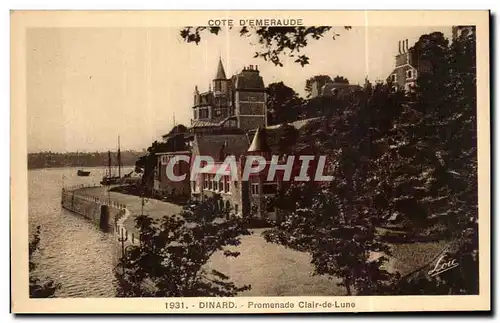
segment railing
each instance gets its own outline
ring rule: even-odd
[[[78,198],[85,201],[92,202],[103,205],[107,205],[111,207],[113,207],[117,209],[123,210],[127,209],[125,204],[121,204],[110,199],[103,199],[92,195],[88,195],[79,193],[76,193],[72,191],[67,191],[67,190],[63,188],[62,194],[72,197]]]
[[[63,186],[63,191],[72,191],[77,189],[88,188],[93,188],[100,187],[99,185],[91,184],[77,184],[79,185]]]
[[[126,246],[139,244],[139,237],[134,233],[129,233],[124,224],[124,221],[130,216],[130,212],[127,208],[125,204],[118,203],[110,198],[103,198],[92,195],[76,192],[76,190],[86,188],[95,188],[101,186],[80,184],[81,185],[75,185],[64,187],[62,189],[62,196],[71,199],[77,199],[101,205],[107,205],[120,211],[115,217],[113,230],[118,242],[122,244],[122,249]]]

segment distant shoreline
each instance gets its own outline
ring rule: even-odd
[[[108,166],[110,162],[112,166],[118,165],[118,152],[76,153],[63,153],[43,152],[41,153],[32,153],[27,156],[27,162],[28,169],[52,168],[63,167],[80,167],[84,168],[95,167],[103,167]],[[124,166],[135,166],[135,162],[147,153],[135,151],[121,151],[120,155],[121,165]]]
[[[84,165],[80,166],[70,165],[66,166],[62,165],[53,165],[55,166],[35,167],[30,167],[26,168],[29,170],[46,169],[55,169],[70,168],[79,169],[83,168],[87,169],[104,168],[108,168],[108,165],[98,165],[86,166]],[[130,164],[126,165],[122,165],[122,168],[126,168],[135,167],[135,164]],[[112,169],[117,168],[113,164]]]

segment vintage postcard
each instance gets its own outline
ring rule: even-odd
[[[11,11],[11,224],[12,312],[21,313],[305,313],[490,310],[490,163],[489,11]]]

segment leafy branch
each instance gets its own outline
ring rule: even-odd
[[[258,45],[261,48],[255,52],[254,58],[261,58],[272,63],[277,66],[283,67],[283,57],[290,57],[295,58],[294,62],[304,66],[310,63],[307,55],[301,52],[313,41],[317,41],[324,38],[328,31],[332,30],[331,26],[290,27],[250,27],[244,26],[239,29],[239,35],[242,37],[255,37]],[[202,38],[202,33],[207,31],[212,34],[217,35],[221,32],[221,27],[205,27],[201,26],[195,27],[191,26],[187,26],[180,31],[180,35],[185,42],[199,44]],[[334,32],[331,36],[334,41],[340,34]],[[345,31],[352,28],[349,26],[344,26]],[[231,29],[234,27],[227,27]]]

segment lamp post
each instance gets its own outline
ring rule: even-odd
[[[125,273],[125,263],[124,265],[125,257],[125,243],[128,239],[128,235],[125,233],[123,228],[121,228],[120,235],[120,236],[118,239],[118,240],[121,244],[122,258],[122,273],[123,277]]]
[[[144,204],[145,206],[144,192],[141,196],[141,214],[143,217],[144,213]]]

